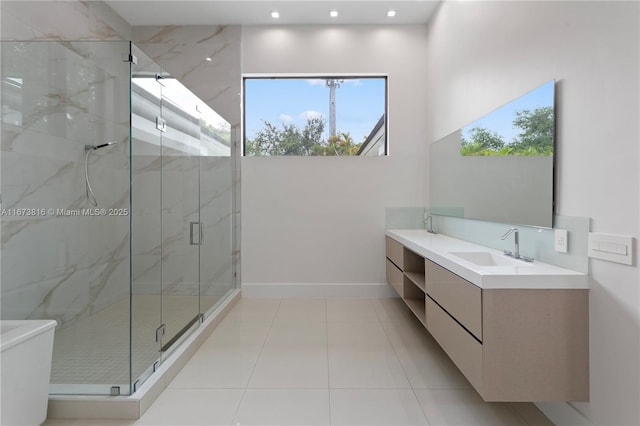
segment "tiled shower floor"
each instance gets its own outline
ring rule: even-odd
[[[125,299],[112,305],[61,330],[56,330],[54,341],[54,352],[51,379],[51,384],[96,385],[125,385],[129,383],[129,352],[130,348],[129,331],[129,300]],[[155,331],[161,323],[167,324],[167,336],[174,334],[191,320],[198,312],[198,297],[181,295],[163,296],[162,317],[161,321],[160,297],[156,295],[135,295],[132,302],[133,319],[132,324],[132,343],[133,377],[137,377],[158,359],[160,346],[155,340]],[[202,296],[203,306],[211,306],[220,298],[217,296]]]

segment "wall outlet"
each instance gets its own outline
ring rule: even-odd
[[[554,247],[556,252],[564,253],[568,253],[568,234],[567,230],[559,229],[554,229]]]

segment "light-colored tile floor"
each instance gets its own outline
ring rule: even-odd
[[[48,420],[45,426],[80,425],[326,425],[492,425],[552,425],[533,404],[484,403],[414,316],[399,299],[241,299],[168,387],[138,421],[90,420]]]

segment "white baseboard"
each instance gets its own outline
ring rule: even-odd
[[[250,298],[311,298],[315,297],[322,298],[381,298],[398,297],[392,287],[385,283],[271,283],[243,283],[241,288],[243,297]]]
[[[534,404],[557,426],[592,426],[595,425],[574,407],[570,403],[558,402],[539,402]]]

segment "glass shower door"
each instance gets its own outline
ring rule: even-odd
[[[162,164],[161,176],[162,208],[162,329],[161,352],[165,352],[199,320],[200,247],[203,231],[200,218],[200,190],[199,186],[200,160],[199,123],[198,113],[195,107],[189,100],[190,92],[176,80],[168,75],[164,75],[159,81],[162,86]]]
[[[0,160],[1,253],[0,262],[0,312],[3,319],[57,319],[50,390],[55,394],[125,395],[135,392],[197,323],[233,286],[231,228],[232,166],[229,125],[130,42],[2,42],[0,101],[2,105]]]
[[[131,88],[131,184],[132,188],[131,213],[131,269],[132,273],[131,334],[132,345],[131,356],[132,381],[134,382],[134,390],[153,372],[156,362],[160,362],[160,349],[161,343],[158,330],[161,325],[162,267],[162,218],[161,214],[162,200],[161,183],[162,161],[162,133],[157,124],[157,118],[161,116],[162,85],[156,79],[163,71],[154,61],[132,44],[132,53],[137,59],[132,65]]]

